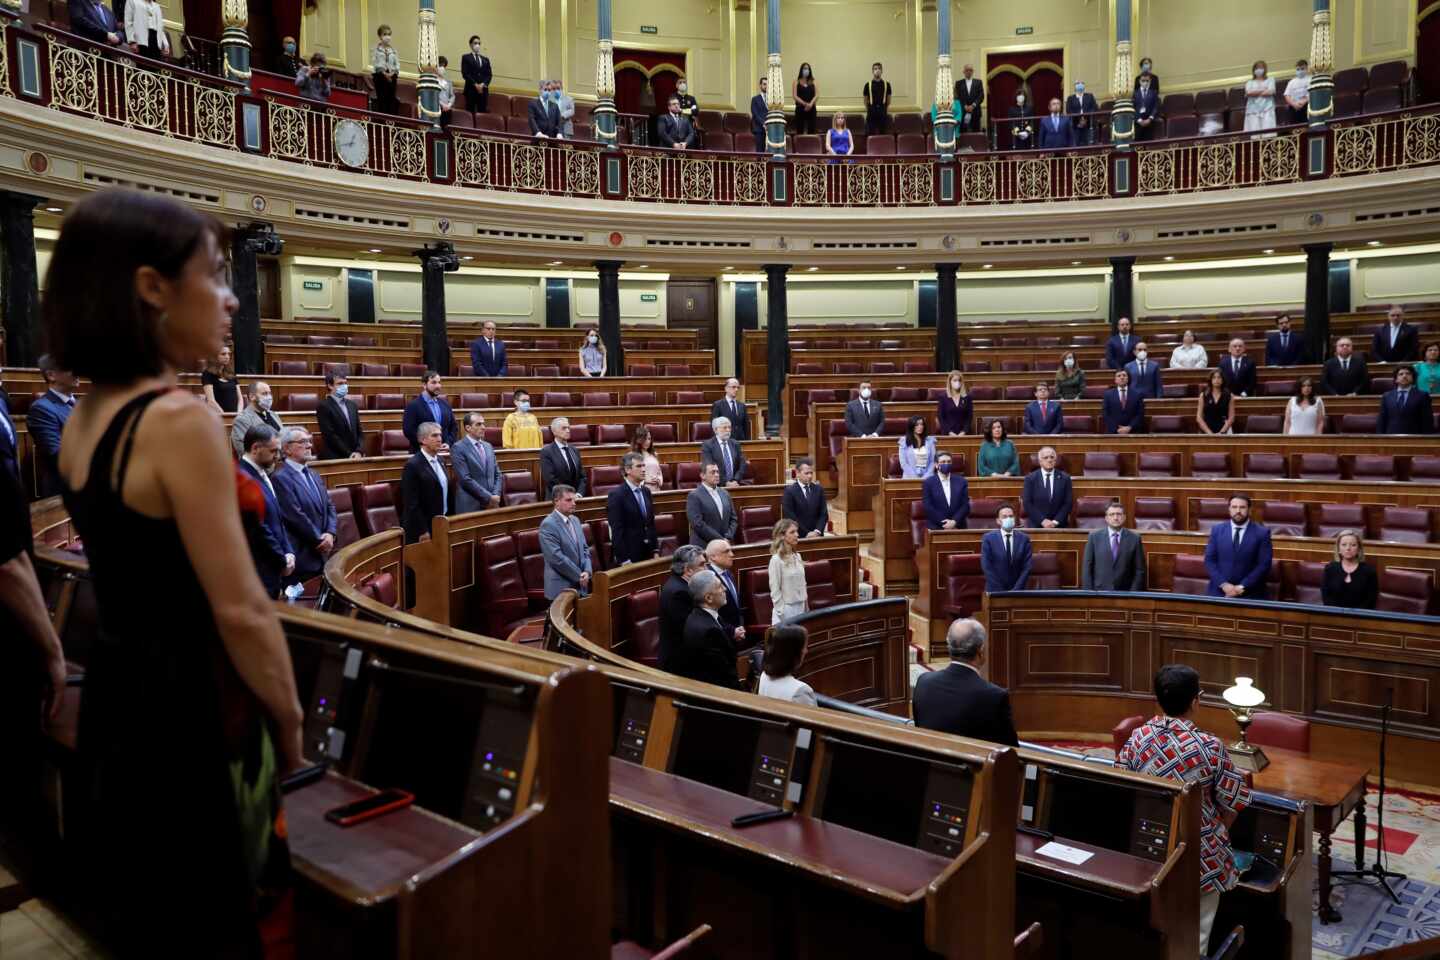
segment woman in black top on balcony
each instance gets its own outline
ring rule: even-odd
[[[1330,606],[1374,610],[1378,597],[1378,579],[1374,567],[1364,561],[1363,545],[1360,534],[1356,530],[1346,529],[1337,534],[1335,542],[1335,559],[1324,567],[1322,582],[1322,597],[1325,605]]]
[[[804,62],[801,66],[793,87],[795,102],[795,121],[797,134],[813,134],[816,130],[816,105],[818,90],[810,63]]]

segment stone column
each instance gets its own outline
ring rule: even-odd
[[[436,26],[435,0],[420,0],[418,15],[417,67],[420,75],[417,85],[419,119],[429,121],[432,130],[439,131],[441,114],[440,101],[441,81],[438,74],[438,44]]]
[[[1323,364],[1328,354],[1330,337],[1329,270],[1329,258],[1334,243],[1322,242],[1303,246],[1307,258],[1304,318],[1304,333],[1308,357],[1307,362]]]
[[[6,363],[10,366],[34,367],[39,353],[38,345],[39,309],[38,276],[34,229],[34,208],[42,202],[43,197],[0,190],[0,316],[3,320]]]
[[[955,152],[956,130],[953,114],[953,98],[954,88],[950,50],[951,32],[951,0],[937,0],[937,22],[938,32],[935,92],[936,115],[933,133],[935,149],[942,162],[952,160]],[[952,267],[951,272],[952,281],[954,272]],[[953,302],[953,287],[952,283],[952,306]]]
[[[618,119],[615,104],[615,77],[614,73],[611,12],[611,0],[597,0],[597,35],[596,86],[597,102],[593,112],[596,136],[601,143],[612,149],[618,145]]]
[[[1118,332],[1118,320],[1122,316],[1131,318],[1133,324],[1135,320],[1133,309],[1133,268],[1136,257],[1113,257],[1109,259],[1112,268],[1112,278],[1110,300],[1109,322],[1112,333]]]
[[[452,244],[448,242],[440,242],[415,252],[422,266],[422,358],[427,368],[446,376],[451,374],[451,360],[445,299],[444,274],[458,269],[459,263]]]
[[[937,320],[935,330],[935,370],[943,374],[958,368],[956,276],[959,263],[937,263]]]
[[[1333,67],[1333,43],[1330,4],[1329,0],[1314,0],[1311,45],[1309,61],[1311,80],[1308,92],[1307,118],[1311,128],[1323,128],[1333,115],[1333,82],[1331,74]]]
[[[237,227],[233,234],[231,254],[232,288],[238,300],[238,307],[232,319],[233,359],[236,373],[255,375],[265,373],[258,298],[258,254],[277,256],[283,249],[283,242],[276,235],[271,224],[260,222],[254,222]]]
[[[781,39],[780,0],[767,0],[767,42],[768,46],[766,103],[768,107],[766,122],[766,149],[773,159],[784,159],[786,144],[785,137],[786,123],[784,111],[785,99],[785,81],[781,58]]]
[[[221,0],[223,29],[220,44],[223,58],[222,65],[222,74],[225,79],[241,83],[246,94],[250,94],[251,60],[251,44],[247,36],[248,16],[248,0]]]
[[[624,372],[624,358],[621,334],[621,313],[619,299],[618,272],[624,261],[612,260],[595,261],[599,276],[599,312],[600,320],[599,333],[606,350],[607,359],[606,376],[622,376]]]
[[[780,436],[784,422],[783,399],[787,373],[791,364],[788,340],[788,313],[786,279],[790,264],[768,264],[764,266],[767,276],[767,374],[768,402],[765,420],[766,433],[770,436]],[[812,443],[824,441],[820,439],[812,439]]]
[[[1131,29],[1131,0],[1115,0],[1115,19],[1116,41],[1112,96],[1114,100],[1111,125],[1111,141],[1119,149],[1129,149],[1134,137],[1134,119]]]

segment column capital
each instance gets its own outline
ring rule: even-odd
[[[935,267],[937,274],[948,275],[953,278],[963,264],[956,262],[953,263],[936,263]]]
[[[1327,257],[1333,251],[1334,243],[1328,241],[1306,244],[1302,245],[1302,249],[1308,256],[1313,257],[1323,255]]]
[[[791,264],[764,264],[763,268],[770,279],[783,278],[792,266]]]
[[[626,261],[621,260],[597,260],[592,263],[602,273],[607,272],[618,273]]]
[[[1133,267],[1137,259],[1135,256],[1121,256],[1119,257],[1111,257],[1107,259],[1113,269],[1118,269],[1129,270]]]

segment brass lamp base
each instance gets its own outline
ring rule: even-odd
[[[1227,749],[1234,764],[1240,770],[1252,773],[1258,773],[1267,767],[1270,762],[1261,748],[1241,740],[1228,745]]]

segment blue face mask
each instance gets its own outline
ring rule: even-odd
[[[1015,521],[1013,517],[1006,517],[1001,520],[1001,529],[1008,532],[1014,529]]]
[[[517,408],[520,413],[528,413],[530,409],[530,402],[527,400],[517,401]]]
[[[286,43],[284,46],[284,52],[289,55],[294,55],[296,51],[296,45],[293,43]]]
[[[343,383],[335,387],[334,394],[337,398],[344,399],[348,394],[348,384],[343,384]]]
[[[948,476],[952,469],[952,464],[949,462],[942,462],[937,465],[937,470],[940,474]]]
[[[1077,83],[1075,86],[1076,94],[1082,94],[1085,90],[1085,85],[1082,83]]]

